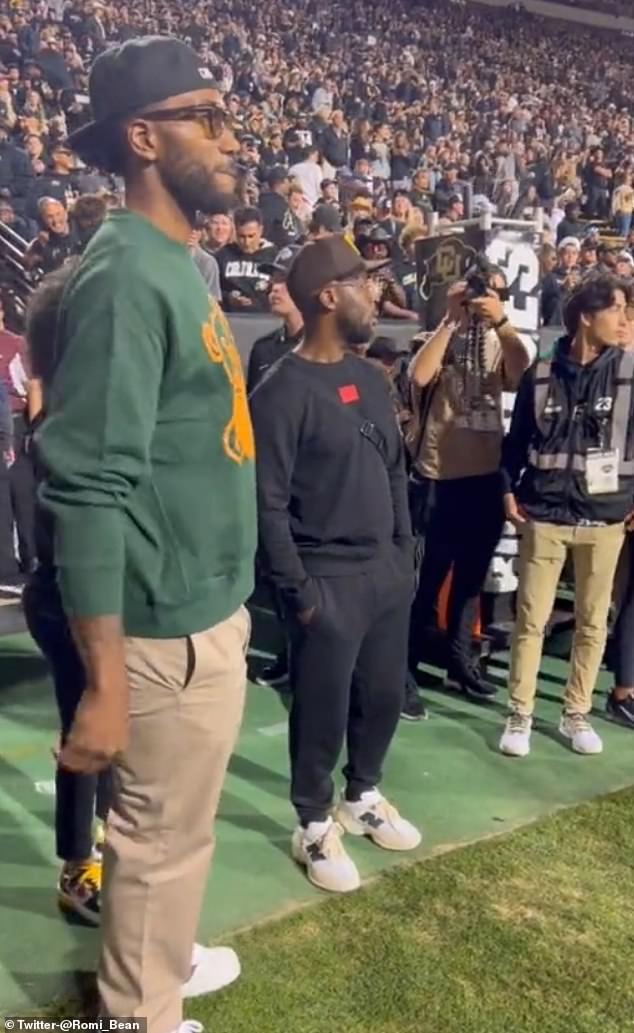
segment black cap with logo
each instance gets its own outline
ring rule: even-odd
[[[93,154],[98,147],[101,131],[107,126],[121,121],[135,113],[167,99],[203,89],[218,88],[213,75],[201,62],[194,50],[182,41],[169,37],[150,36],[131,40],[108,49],[99,56],[92,67],[89,84],[89,91],[93,120],[69,136],[69,141],[80,154],[87,151]]]
[[[334,235],[307,243],[299,251],[293,261],[287,276],[287,287],[293,301],[300,311],[310,299],[316,297],[325,286],[333,281],[356,277],[365,272],[371,272],[388,264],[390,260],[365,261],[351,243],[341,235]]]

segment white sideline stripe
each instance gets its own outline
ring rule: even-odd
[[[47,780],[45,781],[35,781],[34,786],[37,793],[49,796],[54,796],[56,791],[56,784],[54,780]]]
[[[283,722],[275,724],[269,726],[265,726],[257,729],[258,733],[264,736],[273,737],[281,736],[286,734],[288,726],[288,722]]]

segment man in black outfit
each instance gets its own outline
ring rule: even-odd
[[[272,263],[261,265],[261,271],[271,277],[269,289],[269,304],[271,313],[282,320],[281,325],[271,332],[257,339],[254,343],[249,358],[247,378],[247,392],[250,396],[268,369],[286,354],[299,344],[303,334],[303,319],[288,292],[286,282],[289,270],[295,257],[300,249],[298,246],[289,246],[282,249]]]
[[[264,235],[277,247],[283,248],[296,243],[303,234],[303,228],[302,224],[289,207],[288,199],[290,184],[287,170],[281,166],[276,166],[269,171],[267,178],[268,190],[261,195],[259,206],[262,214]]]
[[[300,820],[293,836],[292,853],[315,885],[338,893],[357,889],[360,875],[340,842],[344,829],[394,851],[417,848],[421,834],[392,807],[377,790],[381,768],[398,722],[405,679],[409,614],[413,591],[413,542],[408,511],[403,451],[384,374],[349,350],[371,338],[374,308],[363,260],[340,235],[306,244],[294,260],[287,278],[288,291],[304,319],[305,339],[259,387],[250,400],[257,446],[260,545],[267,573],[282,598],[288,616],[292,699],[290,720],[291,798]],[[347,743],[346,788],[332,820],[333,772],[345,739]]]

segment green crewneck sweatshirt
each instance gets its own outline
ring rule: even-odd
[[[210,297],[186,247],[177,244],[140,217],[124,210],[112,213],[90,243],[64,295],[57,333],[58,364],[44,422],[35,441],[45,474],[40,498],[55,520],[55,564],[65,609],[70,618],[121,615],[126,635],[154,638],[177,637],[202,631],[229,617],[251,593],[256,535],[253,438],[240,359],[224,314]]]

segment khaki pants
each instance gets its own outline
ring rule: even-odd
[[[130,686],[130,745],[115,767],[115,802],[109,816],[105,851],[102,911],[102,949],[98,975],[103,1015],[110,1017],[147,1017],[147,1033],[172,1033],[182,1021],[181,986],[191,975],[191,957],[214,841],[214,819],[228,763],[241,723],[246,685],[246,654],[250,625],[248,613],[243,606],[232,617],[205,632],[172,640],[126,639],[126,663]]]
[[[569,676],[564,696],[565,710],[569,713],[588,714],[592,705],[592,696],[603,655],[607,636],[607,621],[615,572],[624,537],[624,524],[618,524],[601,527],[565,526],[535,522],[526,525],[520,544],[519,584],[517,600],[517,612],[512,644],[509,689],[511,706],[524,715],[532,714],[542,652],[544,631],[554,605],[558,583],[568,550],[572,552],[575,580],[575,626]]]

